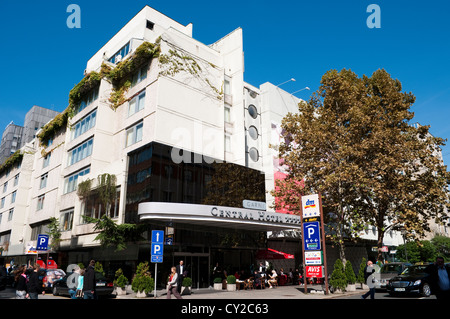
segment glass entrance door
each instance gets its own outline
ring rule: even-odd
[[[192,288],[205,288],[209,287],[209,278],[210,274],[209,259],[209,253],[192,253],[174,252],[173,259],[174,257],[174,265],[178,265],[180,260],[183,260],[185,266],[187,270],[187,277],[190,277],[192,280]]]

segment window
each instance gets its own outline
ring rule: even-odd
[[[45,224],[41,223],[40,224],[36,224],[32,226],[31,227],[31,236],[30,240],[37,240],[38,235],[41,234],[45,234],[49,232],[50,230],[48,227],[48,223]]]
[[[257,149],[253,147],[251,149],[250,147],[249,154],[251,159],[255,162],[257,162],[259,159],[259,153]]]
[[[88,167],[66,177],[64,183],[64,194],[72,192],[76,190],[78,183],[78,178],[82,176],[86,175],[90,173],[90,167]]]
[[[61,211],[60,222],[60,229],[63,231],[67,231],[72,229],[73,224],[73,220],[74,210],[72,209],[62,212]]]
[[[143,128],[143,122],[141,122],[136,125],[126,130],[126,147],[127,147],[136,143],[142,140]]]
[[[93,138],[91,138],[91,139],[87,141],[70,151],[69,150],[68,162],[68,166],[72,165],[91,155],[92,153],[93,142]]]
[[[3,208],[5,203],[5,198],[4,196],[1,200],[0,208]]]
[[[249,115],[255,120],[258,115],[256,107],[252,104],[250,106],[249,104],[248,111]]]
[[[130,49],[130,42],[127,43],[109,59],[109,62],[116,64],[118,63],[129,53]]]
[[[45,197],[45,194],[38,197],[37,205],[37,209],[36,210],[38,211],[43,209]]]
[[[104,206],[99,198],[98,192],[95,189],[88,197],[84,202],[81,210],[84,216],[95,218],[99,218],[105,214],[111,218],[117,218],[119,214],[120,200],[120,185],[116,189],[116,193],[114,198],[106,210]]]
[[[248,131],[250,136],[253,140],[256,140],[258,137],[258,131],[256,127],[254,126],[250,126]]]
[[[49,165],[51,156],[51,153],[48,153],[43,159],[43,168],[47,167]]]
[[[131,87],[132,87],[144,80],[147,76],[147,72],[148,66],[147,64],[142,67],[134,74],[133,75],[131,81]]]
[[[87,94],[85,99],[81,101],[79,106],[77,107],[76,112],[77,113],[78,113],[90,105],[98,99],[99,89],[99,87],[97,87]]]
[[[45,188],[47,184],[48,177],[48,173],[47,173],[43,175],[42,174],[40,181],[40,189]]]
[[[146,28],[152,30],[153,30],[154,26],[154,23],[148,20],[146,22]]]
[[[9,210],[8,219],[8,221],[11,221],[13,219],[14,209],[15,208],[13,208]]]
[[[225,135],[224,138],[224,143],[225,151],[230,152],[231,152],[231,137],[229,135]]]
[[[72,140],[76,138],[89,130],[95,126],[96,120],[96,116],[97,110],[95,110],[83,118],[74,125],[74,129],[72,132]]]
[[[15,175],[14,180],[14,185],[12,186],[17,186],[18,185],[19,177],[20,174],[16,174],[18,175]]]
[[[231,117],[230,112],[231,112],[230,107],[226,106],[224,108],[224,121],[228,123],[232,122],[231,121]]]
[[[12,194],[11,199],[11,203],[15,203],[17,191],[14,191]]]
[[[8,182],[5,182],[3,188],[3,192],[4,194],[7,190]]]
[[[128,116],[130,116],[139,111],[143,109],[144,109],[145,103],[145,89],[144,91],[132,98],[129,103],[128,112]]]

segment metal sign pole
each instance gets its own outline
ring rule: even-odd
[[[325,285],[326,290],[325,294],[327,295],[329,294],[328,279],[327,265],[326,250],[325,234],[324,229],[324,221],[322,205],[322,196],[320,192],[319,193],[319,203],[320,207],[321,231],[322,242],[323,258],[324,269]]]
[[[302,238],[302,248],[303,254],[302,252],[303,258],[303,273],[304,289],[304,293],[307,294],[307,287],[306,268],[305,251],[304,238],[305,234],[303,232],[303,203],[301,199],[301,212],[300,210],[301,216],[301,220]]]
[[[156,292],[157,276],[157,263],[155,263],[155,273],[154,288],[154,298],[156,298]]]

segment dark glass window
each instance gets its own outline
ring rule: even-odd
[[[192,153],[190,162],[175,163],[171,157],[173,147],[153,142],[130,153],[129,158],[126,201],[126,222],[138,222],[138,204],[142,202],[167,202],[201,204],[237,207],[242,207],[243,200],[265,201],[265,178],[262,172],[235,164],[208,160],[200,160],[202,156]]]

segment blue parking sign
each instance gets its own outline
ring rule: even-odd
[[[302,234],[304,245],[304,250],[321,250],[320,231],[320,225],[318,221],[314,222],[304,222],[303,225],[303,234]]]
[[[49,235],[48,237],[48,235],[40,234],[39,234],[37,239],[37,243],[36,250],[40,251],[44,251],[48,250]]]
[[[152,243],[163,243],[164,241],[164,231],[159,231],[153,230],[152,233]]]

